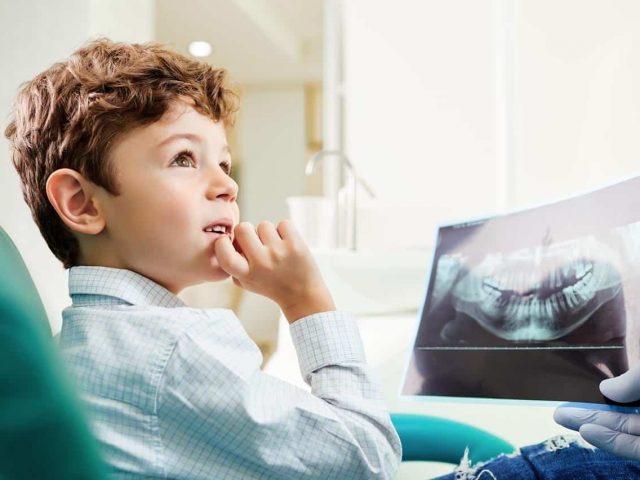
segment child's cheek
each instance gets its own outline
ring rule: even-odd
[[[183,230],[196,228],[200,223],[204,222],[204,219],[197,219],[195,214],[196,210],[187,203],[184,198],[176,196],[172,196],[166,198],[157,218],[160,218],[166,229],[172,230],[172,234],[178,235]]]

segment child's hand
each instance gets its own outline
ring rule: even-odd
[[[216,240],[214,247],[219,266],[232,277],[235,284],[250,291],[263,295],[275,301],[280,307],[290,323],[305,316],[325,311],[335,310],[334,303],[308,247],[290,221],[283,220],[276,227],[270,222],[261,222],[256,229],[251,223],[243,222],[235,226],[233,244],[228,236],[223,236]]]

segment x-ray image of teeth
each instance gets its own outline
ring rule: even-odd
[[[427,292],[411,360],[402,392],[408,395],[448,396],[609,403],[598,390],[600,380],[621,374],[640,360],[640,181],[640,176],[594,192],[537,208],[470,222],[439,227]]]
[[[556,340],[575,330],[591,317],[600,307],[620,293],[622,286],[618,267],[620,260],[618,254],[604,243],[600,243],[592,236],[553,245],[521,249],[507,254],[499,253],[487,254],[480,263],[463,274],[452,287],[452,303],[455,310],[472,318],[487,331],[504,340],[530,342]],[[448,323],[441,332],[442,339],[455,341],[455,329]],[[438,268],[447,268],[447,256],[442,256]],[[454,266],[449,265],[448,270],[456,270]]]

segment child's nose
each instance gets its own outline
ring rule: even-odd
[[[229,175],[218,172],[211,176],[207,190],[207,198],[211,200],[219,198],[229,201],[235,201],[238,193],[238,184]]]

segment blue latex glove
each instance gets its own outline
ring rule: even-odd
[[[559,406],[554,413],[554,420],[561,425],[573,430],[579,431],[580,435],[589,443],[601,449],[625,458],[636,460],[640,460],[640,409],[635,409],[636,413],[626,413],[600,410],[589,408],[581,407],[574,403],[567,403]],[[640,400],[640,364],[627,372],[617,377],[605,380],[600,383],[600,391],[608,398],[616,402],[625,403]]]

